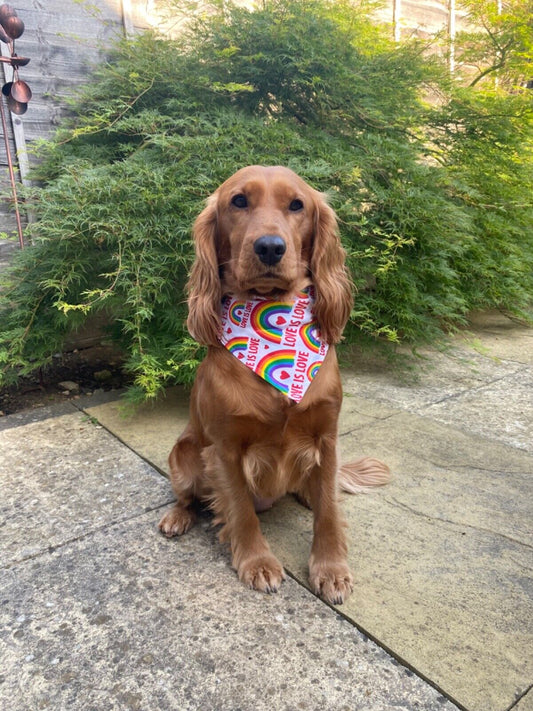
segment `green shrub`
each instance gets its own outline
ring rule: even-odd
[[[3,383],[48,362],[67,336],[91,314],[105,308],[111,320],[111,334],[127,355],[127,367],[136,377],[131,396],[152,396],[165,384],[190,380],[202,353],[185,331],[184,286],[193,255],[189,228],[208,194],[239,167],[255,163],[288,165],[319,190],[327,191],[336,210],[358,293],[346,340],[369,337],[418,342],[441,338],[443,330],[463,321],[468,309],[497,306],[525,315],[532,294],[531,109],[524,91],[512,95],[451,87],[436,59],[428,60],[417,42],[396,46],[364,13],[364,4],[323,0],[274,0],[254,12],[225,3],[197,16],[184,34],[172,41],[147,33],[129,42],[120,42],[73,105],[73,118],[40,150],[39,185],[25,195],[36,220],[29,229],[33,245],[20,253],[4,282],[0,313],[0,361]],[[439,92],[440,102],[428,105],[421,97]]]

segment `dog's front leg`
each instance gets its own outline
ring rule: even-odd
[[[214,474],[215,484],[214,488],[213,507],[219,519],[225,523],[220,535],[221,541],[229,542],[232,555],[232,565],[236,570],[241,581],[251,588],[269,593],[276,592],[285,576],[282,566],[272,552],[260,529],[260,524],[255,511],[254,502],[243,472],[240,456],[228,454],[226,456],[217,454],[215,447],[210,447],[206,457],[208,466]]]
[[[314,517],[314,531],[312,549],[309,562],[310,583],[314,592],[331,604],[342,604],[353,591],[353,579],[347,563],[347,548],[344,530],[345,526],[340,513],[338,501],[336,480],[337,464],[336,444],[332,438],[324,438],[322,442],[320,464],[314,467],[309,480],[309,495]]]

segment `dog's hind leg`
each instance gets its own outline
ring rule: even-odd
[[[201,448],[190,422],[174,446],[169,456],[170,478],[173,491],[176,497],[176,503],[165,514],[159,522],[159,530],[168,537],[182,534],[189,530],[196,520],[196,515],[191,506],[194,499],[198,496],[201,485],[203,466],[201,455]]]

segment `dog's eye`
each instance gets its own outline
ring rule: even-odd
[[[296,212],[302,210],[304,206],[302,200],[298,199],[293,199],[289,206],[289,210],[292,211]]]
[[[240,209],[246,208],[248,204],[246,196],[243,194],[236,194],[231,200],[231,204],[236,207]]]

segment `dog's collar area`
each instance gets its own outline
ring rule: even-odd
[[[219,339],[222,345],[243,364],[293,401],[300,402],[319,370],[327,353],[328,344],[321,340],[319,325],[313,313],[314,299],[313,287],[309,287],[291,297],[278,298],[259,296],[242,300],[227,295],[223,300]]]

